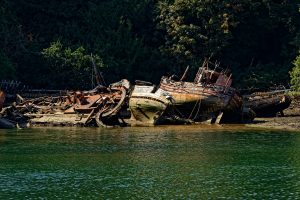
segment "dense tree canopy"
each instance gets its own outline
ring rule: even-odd
[[[162,50],[177,58],[179,62],[188,63],[192,61],[199,60],[203,56],[208,56],[212,54],[217,54],[227,45],[232,37],[231,29],[237,25],[237,23],[234,18],[234,14],[241,11],[240,4],[232,5],[225,1],[220,0],[212,1],[182,0],[177,0],[172,3],[162,2],[159,7],[160,11],[159,19],[159,23],[162,29],[165,30],[166,36],[166,40],[165,44],[162,48]]]
[[[91,88],[91,75],[92,71],[91,54],[95,55],[97,66],[103,71],[105,79],[109,82],[117,81],[122,78],[127,78],[132,81],[136,79],[141,79],[157,83],[161,76],[174,73],[181,74],[184,68],[188,65],[195,71],[204,57],[209,56],[220,61],[224,66],[232,69],[234,76],[234,84],[238,87],[266,87],[278,84],[289,84],[289,72],[293,66],[292,63],[297,55],[300,45],[300,14],[297,0],[244,0],[240,1],[230,0],[223,1],[217,0],[80,0],[59,0],[43,1],[21,0],[2,0],[0,7],[0,79],[17,79],[32,87],[55,88]]]
[[[197,63],[204,56],[208,56],[213,55],[213,57],[220,60],[232,68],[235,76],[237,78],[235,83],[244,86],[266,87],[271,84],[288,84],[288,70],[291,66],[291,62],[294,58],[297,51],[297,44],[295,40],[299,34],[299,18],[298,7],[296,1],[281,1],[267,0],[263,1],[251,0],[237,1],[233,0],[221,1],[216,1],[208,0],[204,1],[190,0],[176,0],[171,3],[164,2],[160,6],[160,24],[165,33],[166,37],[165,44],[162,49],[180,60],[177,64],[193,62]]]

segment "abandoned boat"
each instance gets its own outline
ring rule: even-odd
[[[168,95],[168,93],[161,93],[161,90],[157,90],[156,86],[151,83],[142,81],[137,81],[130,96],[129,106],[131,113],[131,124],[137,123],[136,124],[140,123],[148,125],[152,125],[159,124],[162,116],[171,103],[171,96]]]
[[[173,104],[176,112],[180,117],[192,120],[198,122],[209,121],[207,122],[213,123],[217,122],[221,119],[223,112],[227,109],[228,111],[233,110],[241,110],[242,102],[240,98],[236,98],[236,90],[231,87],[232,80],[231,75],[228,71],[219,68],[219,63],[213,63],[206,59],[199,69],[193,82],[187,82],[183,81],[186,71],[179,81],[177,81],[167,77],[162,77],[159,88],[163,92],[168,92],[173,99]],[[211,69],[210,65],[213,65],[213,69]]]
[[[246,107],[250,108],[255,112],[257,117],[273,117],[277,115],[279,112],[282,116],[284,115],[283,110],[287,108],[288,108],[291,103],[291,98],[287,94],[287,90],[275,90],[277,91],[263,92],[258,92],[248,95],[243,95],[244,107]]]

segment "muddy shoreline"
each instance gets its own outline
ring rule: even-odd
[[[295,96],[297,97],[292,97],[292,102],[288,109],[287,107],[284,111],[284,116],[280,116],[267,118],[255,118],[253,122],[253,123],[246,125],[250,127],[267,128],[285,129],[294,130],[300,130],[300,96]]]

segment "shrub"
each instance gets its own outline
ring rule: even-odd
[[[294,63],[293,61],[294,66],[292,70],[293,71],[290,71],[291,82],[292,88],[295,91],[300,92],[300,55],[295,59]]]

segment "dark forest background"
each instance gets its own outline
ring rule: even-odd
[[[299,0],[148,0],[53,0],[49,1],[37,0],[0,0],[0,79],[14,79],[36,88],[75,89],[88,89],[92,87],[91,83],[92,71],[91,56],[104,75],[106,82],[110,83],[125,78],[131,81],[138,79],[158,83],[161,76],[174,74],[181,75],[188,64],[191,68],[191,77],[198,68],[205,56],[212,56],[212,59],[220,61],[223,67],[232,69],[234,80],[234,86],[239,88],[260,87],[270,87],[282,84],[288,87],[290,80],[290,72],[294,66],[293,62],[299,54],[300,44],[300,23]]]

